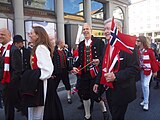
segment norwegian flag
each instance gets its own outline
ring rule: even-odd
[[[90,73],[92,78],[96,77],[98,73],[99,69],[98,66],[97,66],[93,64],[91,64],[90,67]]]
[[[136,42],[136,38],[135,36],[131,36],[126,34],[122,34],[117,28],[114,22],[114,16],[112,19],[111,33],[110,37],[111,35],[110,41],[110,45],[116,47],[121,50],[126,52],[130,54],[132,54],[132,50],[134,50],[134,47]]]

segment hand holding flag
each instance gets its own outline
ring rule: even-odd
[[[90,65],[90,73],[92,78],[96,77],[98,73],[99,69],[98,66],[99,62],[99,58],[98,60],[96,59],[92,61],[86,65],[81,68],[79,68],[73,67],[72,73],[77,74],[81,75],[79,74],[81,74],[81,70],[82,70],[88,66]],[[96,63],[96,64],[95,65],[95,63]]]
[[[113,88],[113,83],[112,85],[113,80],[114,79],[109,80],[109,83],[107,79],[109,79],[111,78],[107,77],[108,75],[111,76],[109,75],[110,73],[112,77],[113,78],[115,77],[113,72],[115,71],[114,68],[116,61],[115,61],[116,59],[119,63],[120,62],[119,57],[119,55],[118,55],[120,51],[122,51],[126,52],[130,54],[132,54],[132,50],[134,50],[134,48],[136,41],[136,37],[124,34],[121,33],[118,29],[114,22],[114,16],[112,19],[111,31],[109,43],[107,46],[104,57],[102,65],[102,74],[100,84],[102,84],[111,88]],[[111,45],[113,48],[113,49],[111,52],[110,49]],[[119,69],[119,66],[116,71],[116,73]],[[117,59],[114,58],[118,57],[117,58]],[[111,74],[112,72],[113,74]]]

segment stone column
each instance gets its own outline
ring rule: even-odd
[[[106,6],[105,11],[106,15],[104,16],[106,16],[105,20],[110,18],[111,17],[112,17],[111,13],[112,14],[110,2],[108,0],[105,5]]]
[[[124,26],[123,33],[124,33],[128,34],[129,32],[129,17],[128,6],[125,7],[124,18]]]
[[[22,35],[23,39],[24,37],[24,11],[23,7],[24,9],[23,4],[23,0],[13,0],[14,14],[14,25],[15,35],[18,34]]]
[[[64,33],[65,35],[64,30],[64,13],[63,4],[63,0],[56,0],[55,4],[56,12],[55,10],[57,17],[57,38],[59,39],[63,39],[65,42],[65,38]]]
[[[92,22],[91,9],[91,0],[84,0],[84,14],[85,22],[91,25],[92,27]]]

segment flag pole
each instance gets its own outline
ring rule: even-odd
[[[108,61],[107,59],[106,71],[109,72],[108,70],[109,70],[110,57],[110,44],[109,43],[110,41],[108,39],[108,46],[106,47],[109,47],[108,50],[109,48],[108,52],[109,50],[108,55],[108,59],[107,57]]]
[[[81,71],[82,70],[92,63],[94,62],[92,60],[91,62],[87,64],[80,69],[78,70]]]

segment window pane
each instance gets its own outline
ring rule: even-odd
[[[4,18],[0,18],[0,29],[3,28],[4,28],[8,29],[11,33],[12,35],[13,33],[13,20]]]
[[[29,41],[30,41],[30,40],[29,36],[32,28],[32,21],[26,21],[25,24],[25,32],[26,40]]]
[[[37,8],[41,9],[50,10],[54,11],[54,0],[24,0],[24,5],[27,7]]]
[[[29,35],[31,31],[33,25],[34,26],[40,26],[44,28],[48,34],[50,38],[50,39],[54,41],[56,38],[56,24],[54,23],[49,22],[45,21],[41,22],[42,21],[26,21],[25,24],[26,39],[28,41],[30,41]]]
[[[13,33],[13,20],[9,19],[8,20],[8,28],[10,31],[12,35]]]
[[[83,16],[83,0],[64,0],[64,12],[66,13],[78,15]]]
[[[7,19],[1,18],[0,17],[0,21],[1,25],[0,23],[0,28],[7,28]]]
[[[92,0],[91,7],[91,12],[92,18],[101,19],[105,18],[103,17],[104,13],[103,7],[104,9],[103,5],[104,6],[102,3]]]
[[[0,0],[0,3],[11,3],[11,0]]]
[[[123,15],[124,17],[122,10],[118,7],[116,7],[113,12],[113,16],[118,19],[123,20],[124,19]]]

